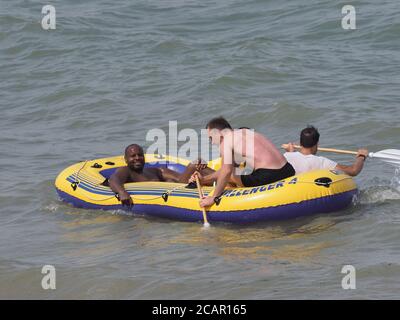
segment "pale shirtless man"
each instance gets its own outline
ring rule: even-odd
[[[213,171],[205,164],[198,161],[189,164],[183,173],[176,172],[167,168],[145,168],[145,158],[143,148],[136,144],[132,144],[125,148],[125,154],[124,158],[127,165],[123,167],[118,168],[103,185],[107,185],[118,195],[119,199],[123,205],[132,206],[133,202],[131,197],[124,187],[125,183],[135,182],[156,181],[165,181],[181,183],[187,183],[191,175],[197,170],[204,174],[208,174]]]
[[[211,143],[219,146],[220,155],[222,159],[222,164],[220,170],[205,176],[197,172],[192,176],[191,181],[194,181],[194,175],[198,175],[201,184],[208,185],[216,181],[215,191],[213,196],[204,197],[200,202],[201,207],[211,206],[222,193],[229,182],[236,184],[237,187],[246,187],[257,186],[272,183],[286,178],[295,175],[293,167],[288,163],[286,159],[272,142],[261,134],[247,129],[233,129],[225,118],[219,117],[211,120],[206,126]],[[253,171],[247,175],[239,175],[234,172],[234,164],[245,161],[247,166],[251,167]]]

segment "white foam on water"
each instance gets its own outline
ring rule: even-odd
[[[398,168],[396,168],[395,173],[392,179],[391,180],[391,187],[399,192],[400,192],[400,167]]]
[[[110,211],[112,215],[131,216],[135,215],[133,213],[133,212],[125,210],[119,209],[115,210],[112,210]]]
[[[45,210],[49,212],[56,212],[59,208],[60,207],[58,203],[52,203],[44,207]]]
[[[365,192],[361,194],[360,201],[361,204],[365,204],[380,203],[390,200],[400,200],[400,193],[394,190],[388,188],[384,189],[381,188],[377,189],[374,188],[373,190],[369,189],[365,190]]]
[[[400,200],[400,168],[396,168],[394,175],[388,185],[379,185],[371,187],[361,191],[358,200],[360,204],[365,204],[382,203],[389,200]]]

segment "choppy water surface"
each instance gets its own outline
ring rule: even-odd
[[[315,124],[321,131],[321,145],[346,149],[364,146],[373,151],[389,148],[400,148],[399,67],[400,14],[397,1],[352,1],[357,13],[357,30],[346,31],[341,28],[341,8],[347,2],[234,0],[214,1],[51,1],[57,11],[57,30],[45,31],[41,28],[41,1],[2,1],[0,12],[0,142],[2,173],[0,200],[0,298],[67,298],[204,299],[399,298],[400,256],[400,173],[372,159],[357,179],[360,189],[359,201],[350,209],[333,215],[243,227],[220,224],[203,231],[201,225],[129,216],[119,212],[101,212],[76,209],[59,201],[53,186],[55,177],[63,168],[80,160],[120,154],[127,144],[135,142],[146,145],[145,136],[150,128],[168,128],[168,120],[176,120],[181,128],[201,129],[212,115],[224,115],[236,126],[249,126],[265,134],[278,144],[296,140],[299,130],[308,124]],[[46,264],[55,265],[57,273],[57,290],[44,291],[41,286],[41,267]],[[341,289],[342,265],[353,264],[357,271],[357,290]],[[352,158],[332,155],[336,161],[347,162]]]

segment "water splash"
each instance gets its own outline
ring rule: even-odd
[[[47,205],[44,208],[45,211],[53,213],[58,211],[58,210],[60,206],[58,203],[51,203]]]
[[[400,192],[400,168],[396,168],[395,173],[392,179],[391,180],[391,187],[399,192]]]
[[[133,217],[134,215],[135,214],[131,211],[124,210],[122,209],[115,209],[117,210],[112,210],[110,211],[112,215],[121,216],[128,216]]]
[[[359,202],[361,204],[368,204],[381,203],[392,200],[400,200],[400,192],[389,187],[381,186],[379,187],[371,187],[367,189],[362,191],[360,195]]]
[[[382,203],[387,201],[396,200],[400,200],[400,168],[396,168],[394,175],[390,181],[391,182],[385,181],[383,184],[381,180],[379,183],[373,183],[373,186],[367,188],[361,191],[359,195],[358,202],[361,204],[367,204]]]

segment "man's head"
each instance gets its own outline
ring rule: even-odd
[[[125,150],[125,161],[127,165],[131,170],[140,172],[143,170],[145,162],[144,152],[142,147],[136,144],[132,144],[128,146],[127,146]]]
[[[308,127],[302,130],[300,136],[300,144],[303,148],[312,149],[312,153],[314,154],[317,152],[320,135],[318,131],[315,127],[311,126],[308,126]]]
[[[225,130],[232,130],[232,128],[228,121],[225,118],[221,117],[216,117],[218,118],[214,118],[208,122],[206,128],[208,131],[208,135],[211,142],[213,144],[219,145],[221,142],[222,132]]]

